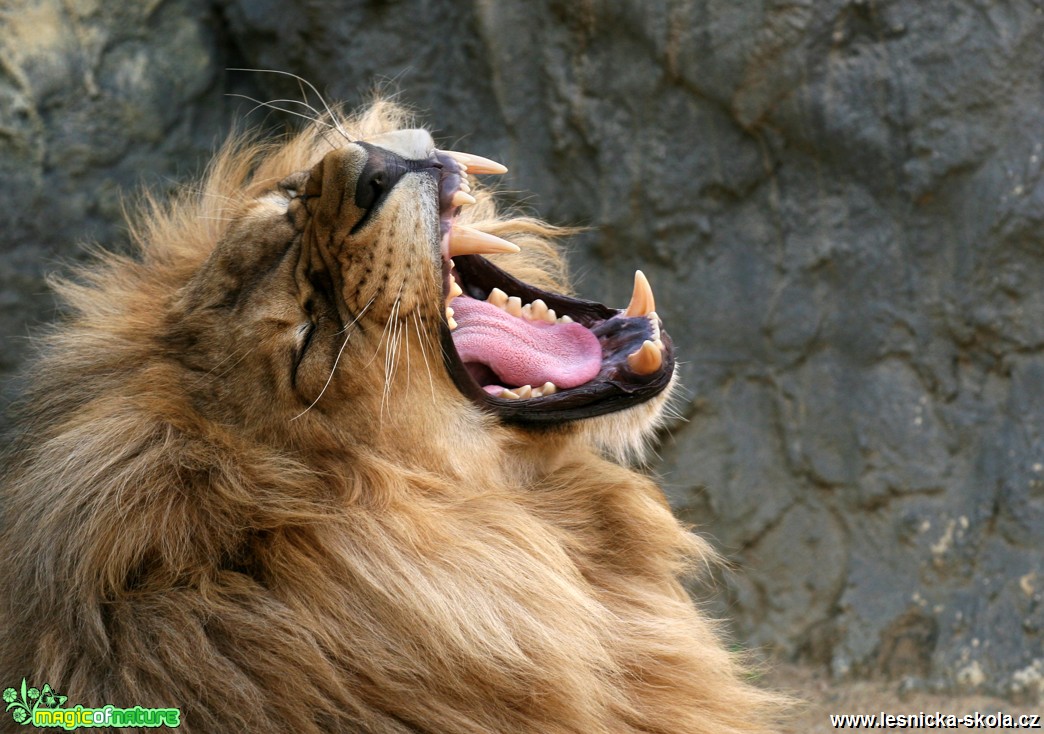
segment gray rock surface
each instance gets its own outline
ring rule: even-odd
[[[980,688],[1030,698],[1044,696],[1044,6],[1040,0],[945,3],[856,0],[781,2],[565,0],[436,3],[420,0],[338,3],[331,0],[179,0],[139,4],[6,0],[0,20],[0,197],[6,217],[0,236],[0,371],[11,373],[23,349],[25,326],[51,317],[40,277],[85,238],[120,245],[119,191],[187,178],[238,113],[232,91],[270,99],[301,96],[296,85],[279,75],[224,71],[239,66],[301,73],[332,99],[357,104],[382,80],[448,142],[509,163],[504,195],[558,223],[590,225],[571,252],[583,293],[611,303],[625,304],[634,267],[645,269],[684,361],[682,413],[655,465],[678,512],[708,534],[734,564],[721,605],[746,643],[828,664],[836,675],[886,675],[933,687]]]

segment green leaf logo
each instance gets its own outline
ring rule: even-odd
[[[68,699],[52,689],[49,684],[45,684],[42,690],[35,687],[29,687],[24,677],[18,690],[12,687],[4,689],[2,695],[3,701],[6,705],[5,711],[10,712],[13,719],[16,723],[23,725],[29,724],[33,719],[33,715],[37,709],[51,709],[60,708]]]

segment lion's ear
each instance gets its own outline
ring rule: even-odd
[[[307,182],[309,171],[299,171],[288,176],[279,182],[278,187],[287,193],[291,198],[295,198],[303,192],[306,181]]]

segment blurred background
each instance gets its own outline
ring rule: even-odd
[[[359,2],[324,0],[0,0],[0,371],[6,403],[33,330],[55,317],[43,276],[83,257],[82,242],[125,247],[122,207],[143,184],[162,193],[195,176],[233,125],[284,130],[296,122],[246,100],[302,99],[300,87],[286,76],[232,70],[269,69],[300,74],[331,100],[355,106],[379,86],[413,107],[442,144],[501,160],[512,169],[502,182],[505,198],[557,224],[588,226],[569,251],[581,294],[619,307],[627,303],[634,268],[645,269],[682,360],[683,416],[664,437],[654,465],[673,505],[733,562],[712,608],[729,620],[737,643],[821,669],[834,679],[884,678],[912,689],[993,693],[1036,702],[1044,696],[1044,3],[1039,0],[975,0],[913,3],[903,0],[394,0]]]

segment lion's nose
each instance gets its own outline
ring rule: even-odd
[[[367,152],[368,157],[357,182],[355,194],[355,203],[360,209],[368,211],[377,206],[380,202],[394,187],[399,180],[411,169],[406,160],[392,152],[364,143],[359,143]]]

